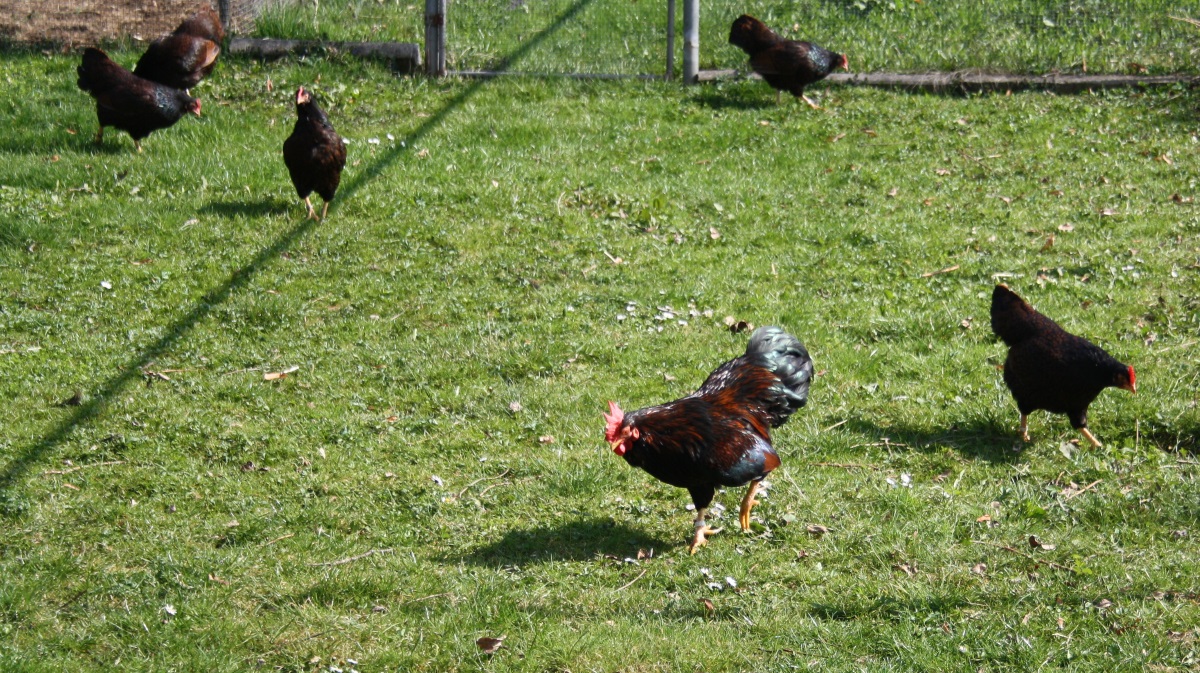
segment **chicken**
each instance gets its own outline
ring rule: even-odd
[[[320,219],[324,219],[338,187],[347,155],[344,143],[309,92],[301,86],[296,93],[296,108],[298,117],[292,133],[285,142],[283,148],[284,160],[298,195],[307,206],[309,218],[317,218],[309,197],[314,190],[321,196],[325,203]]]
[[[189,90],[211,74],[216,64],[224,34],[219,18],[210,6],[206,5],[180,24],[172,33],[152,42],[135,67],[133,74],[171,87]]]
[[[750,58],[751,68],[760,75],[777,91],[777,105],[780,99],[780,92],[786,90],[816,110],[820,107],[804,94],[805,87],[823,79],[837,68],[848,68],[848,61],[845,55],[832,52],[812,43],[785,39],[776,34],[761,21],[749,15],[742,15],[732,23],[729,42],[743,50]]]
[[[199,117],[201,113],[201,102],[183,91],[152,82],[132,74],[114,62],[101,49],[89,48],[84,51],[81,65],[77,68],[79,88],[87,92],[95,99],[97,115],[100,127],[95,138],[96,143],[102,142],[104,126],[112,126],[128,132],[133,139],[137,150],[141,152],[140,141],[154,131],[172,126],[188,111]]]
[[[707,542],[706,536],[721,532],[705,525],[706,514],[718,487],[750,484],[741,504],[739,522],[742,530],[749,530],[751,509],[757,502],[754,497],[763,478],[782,463],[771,443],[770,429],[782,425],[796,409],[805,406],[814,365],[801,341],[778,327],[761,327],[752,334],[744,355],[725,363],[712,372],[697,391],[681,399],[624,414],[616,402],[609,402],[605,435],[614,452],[635,467],[640,467],[662,482],[688,489],[696,509],[694,537],[688,549],[693,553]]]
[[[219,45],[224,41],[225,34],[220,17],[211,5],[205,5],[194,14],[179,25],[172,34],[184,34],[207,39]]]
[[[1020,415],[1020,433],[1024,441],[1029,441],[1027,422],[1029,413],[1039,409],[1067,415],[1073,428],[1079,430],[1096,448],[1102,445],[1087,428],[1087,411],[1090,404],[1105,387],[1117,387],[1136,394],[1136,377],[1134,368],[1118,361],[1101,348],[1081,337],[1068,333],[1053,321],[1035,310],[1005,285],[1000,284],[992,291],[991,322],[994,333],[1010,348],[1003,369],[1004,380],[1016,400]]]

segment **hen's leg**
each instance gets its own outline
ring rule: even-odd
[[[327,212],[330,204],[327,200],[324,204],[321,216],[320,220],[321,219],[322,220],[326,219]]]
[[[94,138],[94,143],[98,145],[102,143],[104,127],[100,126]]]
[[[718,534],[722,529],[715,529],[708,527],[704,520],[707,512],[707,508],[697,508],[697,516],[694,525],[695,531],[693,540],[689,548],[689,553],[694,554],[699,547],[704,546],[707,542],[706,535]]]
[[[317,219],[315,210],[312,204],[311,205],[310,197],[305,197],[304,202],[307,208],[307,219]]]
[[[818,110],[823,109],[819,105],[807,97],[806,95],[802,94],[801,99],[813,109]]]
[[[776,102],[777,106],[781,104],[781,92],[780,90],[776,90],[777,97],[776,98]]]
[[[140,144],[140,140],[136,139],[134,140],[135,144],[136,152],[140,153],[142,152],[142,148]]]
[[[740,515],[740,524],[743,531],[750,530],[750,516],[752,507],[760,502],[754,499],[754,497],[760,485],[761,481],[752,481],[741,504]]]
[[[1099,442],[1086,426],[1080,429],[1080,431],[1083,436],[1088,439],[1094,448],[1101,448],[1102,446],[1101,442]]]
[[[1020,419],[1020,425],[1019,430],[1022,440],[1026,442],[1030,442],[1030,439],[1027,428],[1027,414],[1021,414]]]

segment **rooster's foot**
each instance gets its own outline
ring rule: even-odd
[[[722,532],[720,528],[714,529],[702,524],[696,528],[694,538],[689,548],[689,554],[695,554],[698,548],[707,544],[706,535],[713,535]]]

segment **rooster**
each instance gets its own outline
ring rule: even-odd
[[[172,126],[185,114],[190,113],[200,117],[201,103],[183,91],[156,83],[137,76],[115,63],[101,50],[89,47],[83,54],[82,63],[77,69],[79,88],[95,98],[99,129],[94,142],[102,143],[104,126],[112,126],[128,132],[133,139],[138,152],[142,152],[140,141],[154,131]]]
[[[739,522],[743,530],[749,530],[751,509],[757,502],[754,497],[763,478],[782,463],[771,443],[770,429],[784,424],[793,412],[806,404],[814,364],[801,341],[778,327],[761,327],[751,335],[745,354],[725,363],[712,372],[697,391],[679,400],[626,413],[614,402],[609,401],[605,435],[614,452],[635,467],[640,467],[662,482],[688,489],[696,509],[694,536],[688,550],[693,553],[707,542],[706,536],[721,532],[705,525],[706,514],[718,487],[749,486],[741,505]]]
[[[813,109],[820,108],[804,94],[805,87],[823,79],[837,68],[849,68],[846,55],[832,52],[818,45],[809,42],[788,40],[779,36],[757,18],[747,15],[742,15],[732,23],[729,42],[743,50],[750,58],[750,67],[777,91],[777,105],[780,100],[780,93],[785,90],[806,103]]]
[[[337,134],[325,113],[317,104],[310,92],[301,87],[296,92],[295,103],[298,117],[292,133],[286,140],[283,147],[284,160],[297,193],[307,207],[309,219],[316,219],[315,211],[310,199],[311,192],[316,191],[325,202],[320,219],[324,219],[337,190],[347,155],[343,139]]]
[[[1137,394],[1135,369],[1118,361],[1101,348],[1081,337],[1068,333],[1052,320],[1038,312],[1005,285],[999,284],[993,291],[991,309],[991,323],[994,332],[1009,348],[1003,371],[1004,380],[1017,403],[1020,414],[1020,431],[1023,441],[1029,442],[1027,422],[1029,413],[1039,409],[1067,415],[1072,427],[1080,431],[1094,447],[1103,446],[1087,428],[1087,409],[1104,388],[1115,387]]]

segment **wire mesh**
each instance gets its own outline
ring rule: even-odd
[[[1191,0],[862,0],[710,0],[701,7],[701,68],[745,68],[746,56],[726,42],[730,23],[741,13],[753,14],[788,39],[808,40],[848,55],[854,72],[911,72],[974,69],[985,71],[1037,74],[1056,72],[1126,73],[1200,73],[1200,29],[1170,18],[1200,13],[1200,3]]]
[[[746,69],[746,56],[726,42],[730,23],[741,13],[754,14],[787,38],[810,40],[848,55],[854,72],[910,72],[971,69],[1012,73],[1094,72],[1200,73],[1200,29],[1170,17],[1200,15],[1198,0],[710,0],[701,5],[700,66],[704,69]],[[448,67],[452,70],[507,70],[553,74],[662,75],[666,64],[667,3],[657,0],[447,0]],[[424,3],[420,0],[230,0],[231,34],[300,39],[424,42]],[[10,42],[52,42],[75,45],[130,38],[147,40],[169,30],[197,7],[197,0],[64,0],[0,0],[0,37]]]

